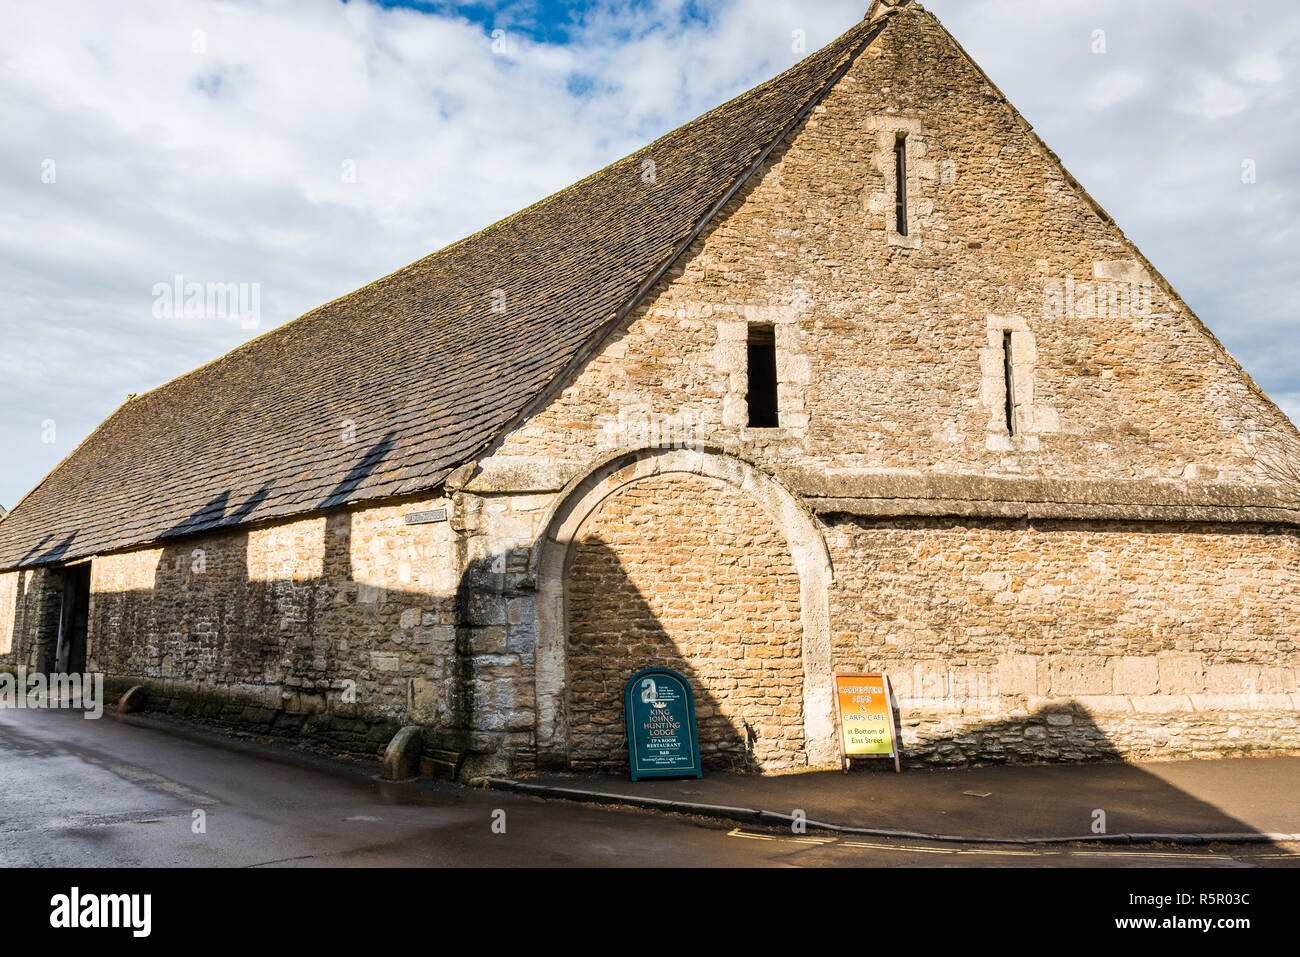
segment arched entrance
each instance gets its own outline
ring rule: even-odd
[[[553,511],[535,557],[539,597],[539,631],[536,660],[539,762],[549,766],[608,767],[623,764],[622,681],[642,666],[668,666],[684,672],[696,688],[703,757],[715,766],[739,764],[748,758],[770,768],[827,763],[834,758],[828,614],[829,558],[811,515],[783,486],[748,462],[714,449],[642,449],[611,457],[571,484]]]

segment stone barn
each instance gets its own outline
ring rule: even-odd
[[[81,662],[115,689],[145,684],[151,710],[346,752],[375,754],[400,725],[424,728],[424,771],[473,778],[503,770],[627,768],[620,702],[624,681],[645,666],[674,667],[693,683],[705,766],[788,769],[837,763],[831,681],[834,671],[887,670],[897,693],[905,762],[914,765],[1299,751],[1300,509],[1294,481],[1300,435],[937,21],[917,3],[877,1],[862,23],[791,69],[563,191],[124,404],[0,521],[0,665],[49,672]]]

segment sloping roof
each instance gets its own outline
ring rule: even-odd
[[[592,176],[460,242],[310,313],[120,407],[0,522],[0,569],[62,561],[186,534],[435,488],[456,468],[490,445],[544,389],[581,359],[585,347],[622,318],[769,152],[831,86],[884,24],[865,21],[777,78],[742,95]],[[655,162],[655,184],[642,182],[642,160]],[[504,292],[505,313],[492,311],[496,290]],[[354,424],[355,442],[342,441],[348,421]]]

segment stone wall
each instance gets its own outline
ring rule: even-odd
[[[924,763],[1098,757],[1167,757],[1270,749],[1300,750],[1300,574],[1300,531],[1256,527],[842,519],[827,534],[837,574],[831,602],[834,665],[839,670],[888,670],[899,700],[904,742],[911,760]]]
[[[756,766],[769,769],[805,765],[802,712],[803,677],[798,583],[788,545],[760,505],[717,480],[669,475],[640,480],[611,495],[584,524],[572,554],[567,594],[570,755],[574,768],[626,769],[627,755],[623,711],[624,686],[633,672],[648,667],[668,667],[685,675],[694,690],[702,761],[706,768]]]
[[[536,588],[529,566],[532,547],[541,532],[554,494],[475,495],[461,491],[454,496],[452,522],[460,544],[460,586],[457,604],[467,733],[465,740],[464,774],[471,777],[512,767],[534,767],[537,761],[535,729],[537,719],[534,674],[537,622]]]
[[[429,726],[429,755],[458,748],[465,711],[457,675],[457,545],[449,522],[406,526],[402,516],[446,503],[414,500],[408,504],[339,512],[271,526],[189,538],[178,544],[99,557],[93,562],[89,667],[105,672],[114,688],[141,679],[151,687],[150,708],[355,752],[377,753],[399,725],[413,719]]]
[[[33,670],[44,670],[53,666],[57,639],[57,631],[62,598],[62,579],[58,572],[45,569],[31,569],[0,574],[0,670],[14,671],[21,666]]]
[[[927,12],[906,9],[778,149],[604,347],[552,402],[504,441],[495,455],[543,468],[589,460],[608,448],[703,440],[736,449],[776,470],[795,466],[827,474],[848,472],[1017,476],[1251,485],[1261,478],[1241,439],[1241,412],[1289,429],[1277,412],[1253,392],[1233,360],[1151,271],[1115,225],[1101,217]],[[745,338],[752,323],[772,324],[776,331],[781,429],[746,429]],[[912,227],[904,238],[893,229],[894,140],[907,136]],[[1006,430],[1002,333],[1012,333],[1017,430]]]
[[[864,539],[860,555],[840,541],[834,556],[835,667],[886,667],[905,684],[919,664],[933,679],[1004,684],[993,705],[952,707],[906,692],[904,735],[917,760],[992,760],[999,746],[1024,758],[1201,753],[1209,746],[1294,748],[1294,664],[1300,564],[1289,528],[1105,524],[1119,484],[1130,513],[1180,496],[1241,505],[1269,488],[1243,444],[1243,417],[1289,429],[1212,337],[926,12],[904,10],[571,381],[478,464],[468,490],[491,494],[559,489],[617,450],[672,446],[723,448],[810,495],[808,475],[832,489],[873,488],[863,510],[889,513],[941,509],[933,488],[985,480],[1034,482],[1020,499],[1095,522],[1086,527],[982,524],[836,522],[836,535]],[[747,429],[745,342],[752,323],[775,327],[781,428]],[[893,222],[894,142],[907,136],[909,231],[903,238]],[[1238,666],[1274,666],[1238,698],[1215,697]],[[1015,430],[1007,429],[1003,342],[1010,335]],[[974,506],[996,516],[1010,485]],[[876,558],[873,534],[894,550]],[[1179,668],[1201,676],[1178,685]]]

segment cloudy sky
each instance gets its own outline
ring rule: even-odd
[[[311,308],[392,271],[590,173],[797,61],[795,31],[803,31],[809,51],[832,40],[864,15],[869,0],[637,0],[609,3],[280,0],[0,0],[0,504],[11,506],[125,398],[156,386]],[[1300,5],[1282,0],[929,0],[941,19],[1271,396],[1300,421],[1300,234]],[[156,289],[176,278],[203,283],[257,283],[259,322],[168,314]]]

